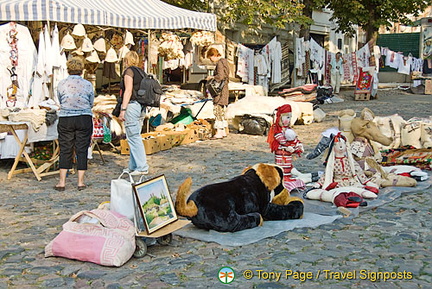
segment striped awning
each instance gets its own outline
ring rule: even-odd
[[[135,29],[184,29],[189,28],[201,30],[216,31],[216,17],[214,14],[198,12],[180,8],[173,6],[158,0],[43,0],[0,0],[0,21],[47,21],[73,23],[78,23],[90,25],[96,25]]]

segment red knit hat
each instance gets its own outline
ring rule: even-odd
[[[281,106],[276,109],[276,118],[274,122],[269,131],[267,141],[269,144],[272,152],[276,151],[279,145],[279,143],[274,139],[274,135],[278,133],[282,132],[282,128],[279,123],[280,123],[280,120],[281,114],[288,113],[292,112],[291,105],[287,104]]]

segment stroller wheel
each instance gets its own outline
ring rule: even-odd
[[[141,258],[145,256],[147,253],[147,246],[145,242],[145,241],[140,238],[136,238],[136,249],[133,255],[133,256],[137,258]]]

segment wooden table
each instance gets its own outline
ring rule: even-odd
[[[44,176],[52,175],[60,172],[58,170],[54,171],[49,171],[50,168],[58,161],[59,157],[59,147],[56,139],[55,146],[53,155],[51,159],[46,161],[40,166],[36,167],[33,161],[25,150],[26,145],[28,140],[28,127],[27,123],[23,122],[18,122],[2,121],[0,124],[0,132],[11,132],[20,147],[19,151],[16,156],[14,163],[10,171],[9,171],[7,179],[11,179],[13,175],[32,171],[39,182]],[[25,161],[31,168],[16,169],[19,161]],[[16,130],[26,130],[25,135],[23,140],[21,141],[16,132]]]

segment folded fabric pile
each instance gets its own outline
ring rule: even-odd
[[[316,95],[317,85],[315,84],[305,84],[305,85],[297,87],[286,89],[281,90],[283,91],[278,92],[279,96],[280,96],[293,101],[303,102],[307,102],[312,101],[316,99],[317,93]]]

